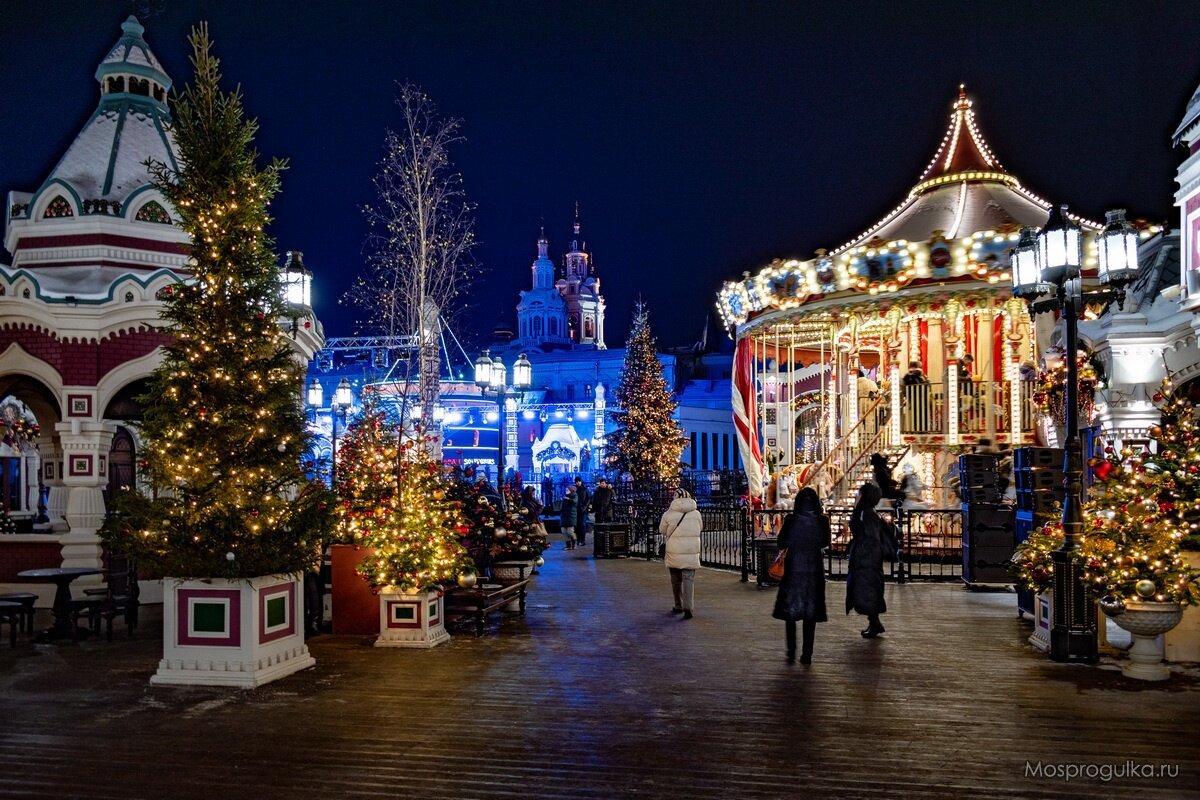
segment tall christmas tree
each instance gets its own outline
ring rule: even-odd
[[[1155,451],[1106,448],[1105,453],[1089,462],[1098,481],[1100,493],[1086,505],[1087,526],[1079,553],[1085,584],[1102,602],[1116,606],[1131,600],[1200,604],[1200,572],[1184,565],[1180,553],[1183,539],[1200,534],[1200,430],[1193,407],[1184,393],[1177,393],[1170,379],[1165,379],[1154,398],[1161,411],[1161,422],[1148,430],[1156,445]]]
[[[677,404],[673,392],[664,377],[662,365],[657,356],[656,341],[650,329],[649,314],[644,305],[639,303],[626,347],[622,377],[615,394],[618,409],[612,413],[618,428],[606,438],[606,464],[619,471],[628,473],[636,480],[670,477],[678,473],[680,459],[686,440],[677,422],[673,417]]]
[[[334,481],[334,491],[338,498],[337,513],[339,538],[348,543],[356,544],[377,539],[392,523],[397,510],[399,451],[399,437],[395,427],[389,423],[385,414],[371,395],[364,394],[362,413],[347,428],[345,435],[340,439]]]
[[[190,35],[195,80],[176,101],[171,132],[178,146],[178,166],[150,163],[153,182],[177,210],[180,226],[192,236],[192,276],[165,293],[162,317],[173,340],[144,397],[142,474],[153,492],[149,497],[130,490],[116,497],[116,516],[104,525],[101,535],[159,574],[180,578],[217,577],[233,579],[303,570],[315,561],[332,522],[332,498],[324,486],[307,480],[300,463],[308,445],[301,401],[304,371],[276,322],[285,312],[272,240],[266,235],[268,202],[279,191],[280,161],[260,170],[252,144],[258,125],[245,117],[240,92],[222,92],[218,61],[212,54],[206,26],[202,25]]]
[[[474,565],[459,540],[471,530],[461,512],[461,503],[450,496],[450,484],[441,464],[429,454],[426,442],[412,442],[401,445],[396,485],[397,489],[396,503],[390,513],[381,516],[362,542],[373,547],[376,552],[364,560],[357,571],[376,589],[395,587],[407,593],[420,592],[474,570]]]

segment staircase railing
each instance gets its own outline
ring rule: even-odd
[[[890,434],[891,425],[883,424],[870,442],[862,448],[848,468],[843,473],[840,480],[835,483],[833,492],[831,496],[845,501],[850,499],[855,489],[857,477],[864,467],[864,461],[869,459],[875,453],[890,450],[893,445]]]
[[[890,427],[885,423],[880,425],[878,412],[884,405],[886,396],[881,394],[860,416],[858,421],[834,446],[808,477],[805,486],[830,485],[831,490],[844,483],[848,470],[843,469],[843,465],[849,465],[863,450],[855,446],[874,425],[879,429],[874,432],[872,442]]]

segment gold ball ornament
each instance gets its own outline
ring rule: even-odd
[[[498,527],[494,529],[494,539],[501,540],[507,537],[507,531],[503,528]]]
[[[1126,447],[1121,449],[1120,453],[1123,457],[1127,458],[1132,456],[1134,452],[1132,448]]]
[[[465,589],[473,588],[476,584],[477,578],[476,574],[472,573],[463,573],[458,576],[457,581],[459,586]]]
[[[1156,439],[1162,436],[1162,427],[1155,425],[1157,426],[1151,426],[1148,431],[1150,436]]]
[[[545,559],[540,556],[534,560],[535,566],[539,567],[545,565]]]
[[[1146,579],[1141,579],[1135,585],[1135,590],[1140,597],[1145,598],[1152,597],[1155,593],[1156,587],[1153,581]]]

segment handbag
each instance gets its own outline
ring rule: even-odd
[[[781,581],[784,577],[787,552],[787,547],[779,550],[774,560],[769,566],[767,572],[769,578],[774,581]]]

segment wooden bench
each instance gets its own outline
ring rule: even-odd
[[[474,619],[477,636],[481,636],[484,630],[487,614],[517,600],[520,614],[524,615],[526,609],[527,589],[530,578],[523,568],[520,579],[501,581],[494,579],[482,579],[472,588],[453,587],[446,590],[444,596],[445,609],[448,624]]]

